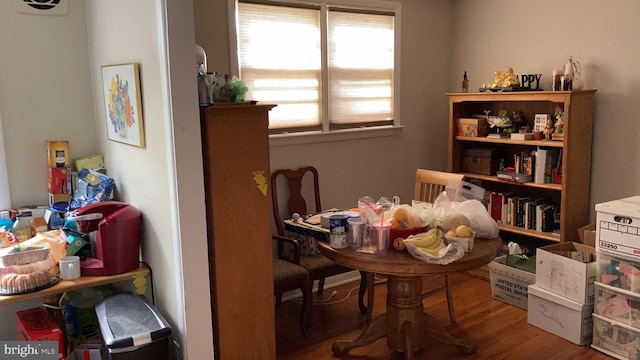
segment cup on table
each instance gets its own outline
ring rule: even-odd
[[[376,247],[375,253],[378,255],[387,255],[389,247],[390,240],[390,236],[391,224],[386,222],[384,223],[377,222],[372,224],[372,234],[373,241]]]
[[[330,246],[338,249],[347,247],[348,215],[336,214],[329,217],[330,223]]]
[[[59,263],[60,275],[61,279],[66,280],[72,280],[80,278],[81,274],[80,263],[80,256],[68,256],[60,259]]]
[[[365,220],[361,216],[348,217],[348,225],[349,229],[348,234],[348,245],[355,249],[360,249],[362,246],[362,241],[365,225]]]

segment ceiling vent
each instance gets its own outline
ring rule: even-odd
[[[16,8],[16,12],[26,14],[45,15],[68,15],[68,0],[15,0]]]

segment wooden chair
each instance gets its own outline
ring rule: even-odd
[[[294,250],[291,258],[279,257],[273,259],[273,269],[274,291],[276,306],[280,305],[283,293],[291,290],[300,289],[302,292],[302,304],[300,316],[300,327],[303,334],[306,334],[311,325],[311,302],[312,282],[309,277],[309,272],[304,268],[299,265],[300,253],[300,248],[295,239],[291,239],[278,236],[273,236],[273,240],[278,241],[278,248],[283,243],[289,243]]]
[[[273,212],[277,229],[278,235],[285,236],[283,220],[291,218],[294,213],[301,215],[322,212],[319,187],[318,172],[314,167],[308,166],[294,170],[290,169],[275,170],[271,175],[271,184]],[[300,254],[300,265],[308,270],[311,284],[318,279],[317,295],[322,295],[324,287],[325,278],[347,272],[353,271],[353,269],[339,265],[319,253],[309,256],[304,253]],[[368,313],[364,303],[364,294],[367,290],[367,272],[360,271],[361,279],[359,291],[359,307],[362,314]],[[278,198],[278,182],[284,182],[289,191],[287,201]],[[304,191],[303,184],[312,180],[313,190]],[[286,250],[283,244],[278,250],[278,255],[282,257]],[[368,291],[369,305],[373,303],[373,290]],[[308,206],[305,196],[313,199],[315,206]],[[278,179],[282,177],[285,182]],[[281,207],[281,203],[286,205]]]
[[[425,201],[433,204],[438,195],[442,193],[449,182],[454,181],[463,181],[464,175],[460,174],[421,169],[416,170],[416,178],[414,196],[414,200]],[[434,294],[444,290],[446,293],[450,319],[453,324],[456,324],[452,295],[452,288],[451,277],[445,273],[445,282],[443,286],[426,293],[422,295],[423,299]]]

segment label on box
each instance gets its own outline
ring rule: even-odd
[[[66,167],[70,167],[69,145],[69,141],[57,141],[47,140],[46,144],[48,163],[49,168]]]
[[[635,255],[640,255],[640,196],[637,196],[595,205],[596,206],[596,243],[597,249],[618,254]]]

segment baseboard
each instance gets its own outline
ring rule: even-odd
[[[351,282],[358,281],[359,286],[360,277],[360,272],[356,270],[344,273],[329,277],[325,279],[324,290],[330,289]],[[301,291],[298,289],[283,293],[282,301],[287,301],[296,298],[301,297]],[[313,287],[313,293],[315,294],[317,290],[318,286],[318,281],[315,281]]]

